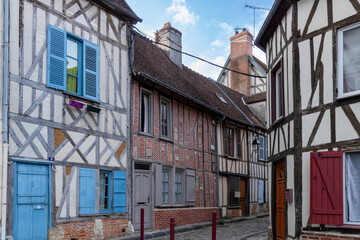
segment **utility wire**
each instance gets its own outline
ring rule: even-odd
[[[266,78],[266,76],[261,76],[250,74],[245,73],[222,66],[219,65],[211,62],[202,58],[196,56],[182,51],[171,47],[165,44],[159,43],[160,42],[155,42],[152,37],[144,33],[140,30],[137,27],[133,26],[139,33],[145,36],[152,38],[153,39],[149,39],[151,42],[155,44],[164,46],[172,50],[176,51],[193,58],[200,60],[209,64],[226,70],[243,75],[252,77],[257,78]]]

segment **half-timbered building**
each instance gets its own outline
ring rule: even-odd
[[[270,184],[271,222],[268,235],[272,239],[305,239],[309,238],[324,239],[358,239],[360,220],[358,207],[360,203],[359,186],[360,160],[359,153],[360,119],[359,79],[360,11],[360,2],[356,0],[306,0],[294,1],[276,0],[256,40],[256,45],[266,51],[268,70],[267,98],[268,102],[268,150]]]
[[[251,172],[250,168],[257,172],[257,166],[252,166],[250,159],[258,160],[252,152],[250,135],[264,135],[264,126],[243,102],[241,94],[193,71],[182,64],[181,49],[181,32],[167,23],[155,34],[155,43],[134,32],[133,41],[134,54],[132,64],[132,125],[131,135],[132,155],[132,165],[133,213],[132,218],[135,228],[139,228],[140,209],[145,208],[145,224],[147,228],[159,229],[168,227],[170,217],[174,217],[177,225],[181,225],[202,222],[211,220],[211,211],[217,211],[223,215],[240,216],[243,204],[243,214],[250,212],[250,192]],[[259,170],[257,177],[265,179]],[[223,129],[230,134],[223,134]],[[225,192],[219,192],[222,187]]]
[[[140,20],[130,8],[124,0],[104,1],[64,0],[1,0],[1,28],[3,39],[4,52],[2,56],[4,95],[2,120],[7,120],[4,126],[3,142],[5,147],[9,146],[8,153],[4,147],[2,162],[2,234],[18,239],[97,239],[114,237],[125,234],[128,224],[128,214],[131,210],[131,189],[127,188],[128,175],[129,137],[129,102],[128,92],[130,84],[128,53],[129,27]]]

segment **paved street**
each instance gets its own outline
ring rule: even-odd
[[[231,223],[221,226],[217,225],[217,240],[254,240],[267,239],[267,227],[269,223],[269,217],[264,217],[262,218],[256,218],[240,222]],[[208,228],[177,234],[176,233],[175,240],[207,240],[211,239],[212,227],[206,227]],[[159,240],[168,240],[170,236],[165,236],[167,237],[153,238]]]

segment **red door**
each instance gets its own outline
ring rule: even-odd
[[[276,164],[276,235],[277,235],[276,239],[280,240],[285,239],[285,165],[284,161],[280,161],[280,162]]]

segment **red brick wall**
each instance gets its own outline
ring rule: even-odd
[[[302,236],[301,234],[301,239],[307,239],[326,240],[338,240],[343,239],[356,240],[360,240],[360,235],[352,234],[341,234],[335,233],[317,232],[303,232]]]
[[[179,101],[172,99],[172,141],[165,141],[159,138],[160,129],[159,100],[161,95],[156,89],[146,88],[152,92],[154,108],[153,109],[154,118],[153,125],[153,136],[146,136],[139,133],[139,107],[140,87],[139,82],[134,81],[133,88],[133,96],[132,121],[134,133],[132,133],[133,145],[133,158],[140,159],[146,159],[164,163],[173,164],[176,166],[184,167],[196,170],[196,186],[195,207],[217,207],[216,173],[212,171],[212,164],[215,164],[216,160],[215,154],[211,154],[211,145],[215,145],[215,125],[212,124],[212,117]],[[170,98],[169,96],[164,95],[165,97]]]
[[[220,216],[220,212],[218,208],[186,208],[182,209],[155,209],[153,212],[153,229],[162,229],[169,228],[170,222],[170,218],[175,218],[175,226],[181,226],[189,224],[199,223],[204,222],[208,222],[212,221],[212,212],[216,210],[218,219]]]
[[[57,227],[61,228],[64,233],[64,239],[93,239],[95,236],[94,228],[95,226],[95,220],[89,220],[87,221],[82,221],[62,223],[57,223]],[[112,238],[125,235],[126,233],[123,229],[127,230],[128,224],[128,218],[119,218],[117,219],[102,219],[103,238],[107,239],[108,238]]]

